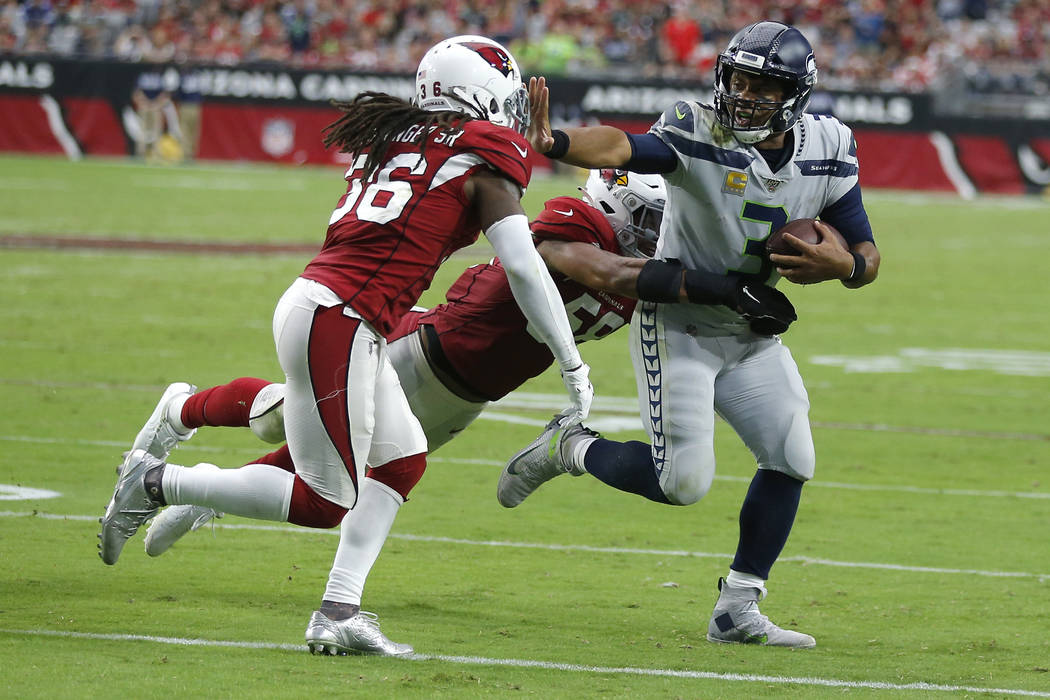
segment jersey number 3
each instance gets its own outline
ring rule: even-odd
[[[745,272],[741,270],[731,270],[729,274],[735,274],[764,283],[772,276],[773,266],[765,254],[765,241],[773,231],[778,230],[787,223],[789,216],[787,210],[782,206],[775,207],[746,200],[741,211],[740,218],[744,220],[764,225],[764,234],[759,238],[747,237],[744,254],[759,259],[759,268],[757,272]]]

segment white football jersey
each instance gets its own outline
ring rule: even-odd
[[[677,101],[649,130],[673,149],[678,159],[677,169],[664,175],[669,189],[656,256],[661,259],[678,258],[687,267],[722,274],[736,272],[773,286],[780,277],[762,254],[766,237],[792,219],[815,218],[858,183],[858,164],[852,131],[833,117],[805,114],[793,128],[794,155],[775,174],[755,147],[739,143],[730,132],[719,125],[712,107],[694,102]],[[717,334],[746,332],[748,323],[724,305],[696,306],[696,323]]]

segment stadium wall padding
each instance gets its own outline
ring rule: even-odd
[[[408,99],[414,94],[413,76],[288,69],[277,66],[187,66],[0,56],[0,151],[55,154],[117,156],[134,154],[137,118],[131,97],[141,73],[157,72],[178,106],[182,99],[201,104],[200,133],[196,159],[323,164],[346,163],[343,155],[323,149],[320,130],[339,115],[331,100],[347,100],[363,90],[382,91]],[[1010,120],[970,119],[937,115],[932,97],[914,94],[815,92],[809,111],[833,115],[854,128],[861,160],[860,181],[867,187],[915,190],[1002,193],[1042,192],[1050,185],[1050,127],[1045,120],[1024,119]],[[573,78],[551,79],[551,115],[555,125],[610,124],[634,131],[645,131],[663,110],[680,98],[710,102],[710,86],[701,83],[608,81]],[[182,92],[187,85],[195,85],[192,95]]]

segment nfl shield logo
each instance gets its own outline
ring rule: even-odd
[[[277,158],[284,156],[291,152],[294,145],[294,123],[288,119],[274,118],[266,121],[263,126],[261,138],[262,149],[271,156]]]

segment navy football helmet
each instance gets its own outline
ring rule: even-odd
[[[715,70],[714,101],[717,117],[722,126],[731,130],[740,142],[750,144],[761,141],[773,134],[787,131],[802,117],[817,80],[817,70],[812,48],[808,40],[795,28],[778,22],[763,21],[749,25],[738,32],[718,58]],[[729,86],[734,71],[742,71],[753,75],[776,79],[784,85],[785,91],[781,101],[744,99],[733,94]],[[771,115],[755,124],[755,115],[773,110]],[[751,114],[750,121],[737,119],[738,110]]]

